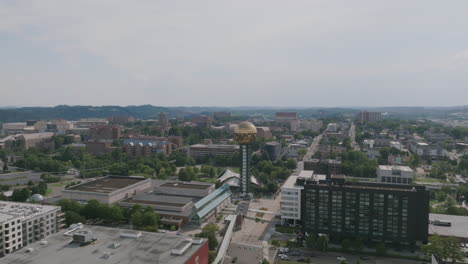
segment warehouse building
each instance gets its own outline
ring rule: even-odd
[[[102,203],[112,204],[144,192],[150,190],[152,187],[151,179],[147,179],[139,176],[107,176],[96,180],[72,186],[63,190],[60,198],[65,199],[69,199],[84,202],[94,199]]]

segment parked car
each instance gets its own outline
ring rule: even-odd
[[[342,257],[337,257],[337,260],[344,261],[346,261],[346,258],[341,256]]]

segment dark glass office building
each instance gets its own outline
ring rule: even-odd
[[[340,241],[345,238],[355,239],[359,238],[365,241],[388,242],[395,242],[405,244],[412,244],[420,242],[426,243],[428,236],[429,206],[429,191],[423,186],[401,185],[377,183],[346,182],[342,179],[334,179],[317,182],[298,179],[298,184],[305,185],[302,194],[302,220],[304,224],[304,231],[315,234],[328,234],[332,241]]]

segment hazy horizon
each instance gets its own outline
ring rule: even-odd
[[[77,1],[42,0],[0,0],[0,58],[0,106],[109,105],[141,105],[148,104],[165,107],[190,106],[211,107],[215,105],[233,107],[242,105],[259,107],[358,107],[452,107],[468,105],[468,35],[464,33],[468,27],[468,2],[459,0],[449,2],[429,1],[377,1],[373,0],[347,1],[324,0],[268,1],[148,1],[85,0]]]

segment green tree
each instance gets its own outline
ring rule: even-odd
[[[351,240],[347,239],[343,239],[341,243],[341,248],[343,252],[350,252],[351,250],[352,244]]]
[[[77,223],[81,223],[85,222],[85,218],[78,213],[73,211],[66,211],[65,214],[65,221],[66,225],[71,226],[69,225]]]
[[[297,163],[293,158],[292,160],[291,158],[287,160],[286,164],[286,168],[288,168],[290,170],[295,170],[297,167]]]
[[[462,262],[464,258],[464,254],[463,250],[459,247],[460,243],[459,240],[453,237],[442,237],[436,234],[429,237],[429,243],[421,247],[422,252],[429,258],[433,255],[435,255],[441,258],[445,261],[450,261],[453,263]]]
[[[376,253],[381,256],[382,256],[386,255],[386,251],[387,251],[385,244],[382,242],[383,243],[379,243],[376,248]]]
[[[12,201],[19,202],[25,202],[31,195],[31,191],[27,188],[23,188],[21,189],[15,189],[12,194]]]
[[[317,240],[317,250],[322,251],[327,251],[328,249],[328,240],[326,236],[319,236]]]
[[[309,248],[314,248],[316,245],[316,239],[315,235],[314,235],[310,234],[312,235],[307,236],[305,240],[306,246]]]
[[[93,200],[88,201],[82,210],[82,215],[87,219],[97,219],[101,217],[102,213],[101,214],[102,207],[100,203],[98,201],[93,199]]]
[[[142,216],[142,226],[157,226],[159,221],[159,215],[157,215],[154,210],[150,211],[146,211]]]

